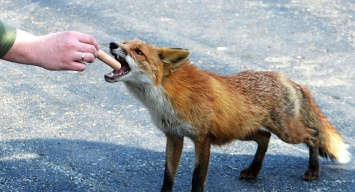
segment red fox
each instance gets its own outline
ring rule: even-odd
[[[351,156],[341,136],[319,109],[307,88],[292,81],[279,73],[266,71],[262,72],[246,71],[230,75],[220,75],[199,69],[189,61],[190,51],[182,48],[159,48],[136,39],[119,45],[115,43],[110,44],[111,52],[122,65],[121,69],[105,74],[105,80],[110,83],[122,81],[130,92],[147,107],[155,124],[167,136],[166,149],[166,159],[163,185],[160,191],[172,191],[175,177],[182,152],[184,137],[189,137],[195,144],[195,158],[192,182],[192,191],[203,191],[205,186],[209,162],[211,144],[222,145],[237,139],[245,141],[255,141],[258,145],[254,158],[250,166],[240,172],[240,178],[246,180],[255,179],[260,171],[272,132],[285,142],[293,144],[305,143],[309,148],[309,166],[304,175],[304,180],[309,181],[318,179],[320,172],[319,156],[343,163],[349,162]]]

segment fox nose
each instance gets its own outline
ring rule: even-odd
[[[114,49],[118,49],[119,47],[119,45],[117,43],[113,42],[112,41],[109,45],[109,46],[111,50]]]

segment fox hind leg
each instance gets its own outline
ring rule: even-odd
[[[304,180],[307,181],[311,181],[319,179],[320,170],[319,153],[319,144],[318,139],[312,139],[306,142],[309,148],[309,165],[308,169],[305,173],[304,176]]]
[[[318,180],[320,172],[319,153],[319,133],[316,128],[314,128],[307,126],[302,122],[298,120],[292,119],[285,122],[288,122],[284,123],[282,127],[277,129],[278,126],[269,126],[268,128],[274,133],[282,140],[287,143],[291,144],[295,144],[304,143],[309,147],[309,165],[307,170],[304,175],[304,180],[307,181]]]
[[[243,139],[243,140],[248,141],[255,141],[258,145],[256,153],[252,162],[249,167],[243,170],[240,174],[240,178],[243,179],[248,180],[252,180],[256,179],[256,178],[259,173],[262,166],[265,155],[265,154],[267,150],[271,135],[271,133],[267,131],[263,130],[259,130],[259,131]]]

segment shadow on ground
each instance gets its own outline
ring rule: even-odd
[[[30,139],[28,140],[14,140],[0,143],[0,191],[7,191],[159,191],[162,183],[164,163],[164,153],[145,149],[118,145],[108,143],[61,139]],[[257,181],[243,181],[238,179],[239,172],[251,162],[252,155],[236,155],[217,153],[212,153],[208,179],[205,191],[258,191],[265,189],[280,191],[317,190],[337,190],[349,191],[355,186],[353,180],[354,170],[346,170],[346,165],[337,165],[330,162],[322,161],[322,174],[320,181],[310,182],[304,182],[301,177],[307,166],[307,157],[299,157],[267,154],[264,166]],[[178,191],[189,191],[190,187],[193,164],[193,152],[185,152],[182,157],[174,189]]]

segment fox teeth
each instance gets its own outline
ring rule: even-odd
[[[117,50],[117,55],[122,57],[125,58],[126,56],[125,52],[124,51],[120,49],[121,50]]]
[[[127,74],[129,71],[127,71],[123,73],[123,75]]]
[[[122,50],[114,50],[114,54],[116,54],[116,58],[119,59],[119,57],[125,58],[126,56],[125,52]]]

